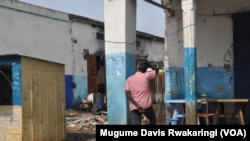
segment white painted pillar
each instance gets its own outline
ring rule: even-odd
[[[186,113],[186,124],[193,125],[197,124],[197,120],[196,116],[197,112],[196,91],[196,55],[197,57],[196,50],[196,17],[195,13],[196,9],[196,5],[195,0],[182,0],[183,20],[183,26],[184,54],[184,69],[185,89],[185,93],[186,107],[185,105]]]
[[[130,122],[129,113],[128,100],[125,93],[125,82],[128,76],[132,75],[136,70],[136,57],[135,52],[136,42],[136,0],[105,0],[104,5],[104,14],[105,36],[105,45],[106,73],[107,95],[108,122],[110,124],[129,124]]]

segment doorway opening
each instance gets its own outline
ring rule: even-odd
[[[89,95],[92,95],[93,99],[94,106],[95,106],[93,110],[95,111],[106,110],[107,101],[106,94],[106,80],[105,57],[102,52],[102,54],[95,54],[93,55],[89,54],[87,58],[87,62],[88,78],[88,91]]]
[[[0,66],[0,87],[1,85],[0,90],[0,105],[11,105],[13,104],[12,87],[12,81],[11,77],[12,75],[12,71],[11,66]]]

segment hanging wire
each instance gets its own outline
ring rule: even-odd
[[[8,77],[4,72],[0,71],[0,72],[9,83],[12,87],[12,84],[11,79],[8,78]]]

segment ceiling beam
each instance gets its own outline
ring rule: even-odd
[[[160,1],[162,2],[157,2],[154,0],[143,0],[145,1],[156,6],[161,8],[167,11],[167,16],[169,17],[173,17],[174,15],[174,10],[170,8],[163,4],[163,0]]]
[[[153,0],[143,0],[145,1],[159,7],[165,9],[165,10],[169,10],[170,9],[164,6],[163,7],[163,3],[162,0],[161,1],[161,3],[157,2],[156,2]]]

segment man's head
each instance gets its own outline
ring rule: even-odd
[[[146,62],[142,62],[144,63],[140,63],[138,67],[138,71],[143,72],[141,73],[145,73],[146,72],[148,67],[148,63]]]

